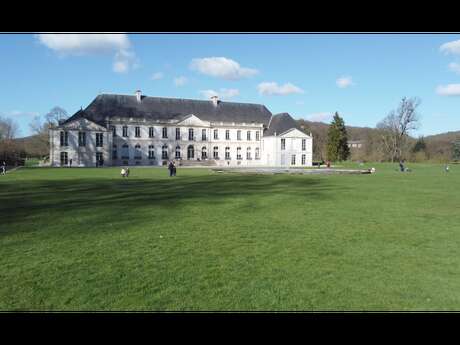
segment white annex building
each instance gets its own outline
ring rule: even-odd
[[[50,130],[50,161],[52,166],[94,167],[99,166],[144,165],[165,165],[170,160],[177,160],[183,165],[254,166],[287,167],[312,166],[312,137],[303,132],[295,120],[287,113],[274,115],[263,105],[220,101],[217,97],[212,97],[210,101],[152,97],[145,96],[138,91],[133,95],[102,94],[96,97],[86,109],[81,109],[69,118]]]

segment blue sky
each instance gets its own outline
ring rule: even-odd
[[[420,98],[421,128],[413,135],[429,135],[447,131],[460,130],[460,34],[288,34],[243,34],[237,35],[215,34],[170,34],[62,35],[2,34],[0,41],[0,115],[14,118],[20,125],[20,136],[30,135],[29,124],[35,115],[42,116],[55,106],[61,106],[71,115],[82,107],[86,107],[100,92],[132,94],[139,88],[147,96],[174,97],[204,99],[215,93],[227,101],[261,103],[274,113],[289,112],[293,117],[328,122],[332,113],[338,111],[348,125],[374,127],[390,110],[395,108],[403,96],[416,96]]]

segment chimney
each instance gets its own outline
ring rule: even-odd
[[[137,101],[140,102],[141,102],[141,97],[142,95],[141,90],[137,90],[135,93]]]
[[[217,95],[213,96],[211,96],[211,100],[214,106],[217,106],[219,102],[219,99]]]

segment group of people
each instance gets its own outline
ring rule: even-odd
[[[121,176],[124,177],[128,177],[129,175],[129,168],[122,168],[121,171]]]

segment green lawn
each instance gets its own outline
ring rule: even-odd
[[[460,310],[460,166],[452,166],[449,173],[444,172],[442,165],[411,165],[412,173],[397,173],[397,165],[371,164],[378,172],[372,175],[339,175],[331,176],[218,174],[205,169],[179,169],[177,178],[168,178],[166,169],[132,168],[129,179],[121,179],[118,168],[79,169],[23,168],[0,177],[0,310]]]

